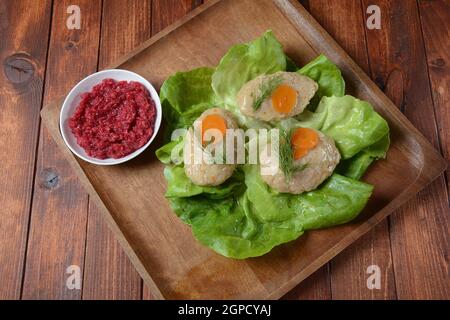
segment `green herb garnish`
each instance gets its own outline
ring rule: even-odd
[[[261,106],[264,100],[266,100],[278,86],[282,83],[283,79],[279,76],[275,76],[267,81],[262,83],[259,89],[261,93],[258,97],[256,97],[253,104],[253,108],[256,112]]]
[[[292,131],[280,131],[279,148],[279,158],[280,168],[286,177],[286,181],[290,181],[293,175],[297,172],[304,170],[307,166],[307,164],[299,165],[294,165],[294,155],[293,150],[291,146],[291,141]]]

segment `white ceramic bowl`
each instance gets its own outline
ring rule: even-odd
[[[119,69],[102,70],[83,79],[70,91],[63,104],[60,114],[60,130],[63,138],[66,144],[73,153],[82,159],[88,162],[99,165],[111,165],[123,163],[134,158],[144,151],[153,141],[159,130],[162,117],[162,111],[159,97],[153,86],[143,77],[133,72]],[[128,81],[135,81],[141,83],[149,92],[155,104],[156,110],[156,116],[153,134],[147,143],[139,149],[128,155],[122,158],[116,159],[111,158],[105,159],[98,159],[89,156],[81,146],[79,146],[68,124],[68,121],[75,111],[81,100],[81,94],[90,91],[95,85],[108,78],[119,81],[123,80]]]

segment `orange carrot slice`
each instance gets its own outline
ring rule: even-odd
[[[273,108],[280,113],[289,113],[294,107],[297,101],[297,92],[291,87],[287,85],[279,85],[273,92],[271,96],[272,104]]]
[[[223,137],[226,133],[227,127],[226,122],[224,118],[216,114],[212,114],[207,116],[202,120],[202,128],[201,132],[202,138],[202,143],[204,143],[204,134],[210,129],[215,129],[220,131]]]
[[[312,129],[306,128],[298,128],[293,132],[291,139],[291,145],[293,149],[294,153],[294,159],[297,160],[304,156],[319,143],[319,137],[316,131]]]

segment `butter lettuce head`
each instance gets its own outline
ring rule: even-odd
[[[183,164],[183,136],[168,143],[156,151],[156,155],[166,166],[164,173],[167,183],[166,196],[175,213],[186,223],[190,225],[195,236],[200,242],[222,255],[238,259],[260,256],[270,251],[273,247],[296,239],[308,230],[330,227],[350,221],[358,215],[366,204],[374,187],[358,180],[376,159],[385,157],[389,144],[389,128],[385,120],[366,102],[344,94],[345,84],[340,71],[332,61],[321,55],[300,69],[284,53],[282,47],[270,30],[254,41],[231,47],[215,68],[200,68],[185,72],[178,72],[164,82],[160,94],[164,116],[168,123],[168,135],[176,128],[188,128],[202,112],[212,107],[222,107],[234,112],[241,126],[249,128],[271,127],[275,126],[284,129],[299,127],[312,127],[334,139],[343,159],[333,174],[316,190],[297,195],[280,193],[270,188],[261,178],[258,165],[240,165],[231,178],[218,187],[204,187],[193,184],[185,174]],[[315,80],[320,87],[307,110],[297,117],[275,123],[266,123],[246,117],[240,113],[234,98],[244,83],[262,74],[270,74],[278,71],[298,72]]]

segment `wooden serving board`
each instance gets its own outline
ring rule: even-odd
[[[103,213],[108,223],[146,283],[156,298],[183,299],[274,299],[280,297],[365,233],[443,172],[445,165],[444,160],[393,104],[307,12],[296,0],[223,0],[209,2],[195,10],[179,22],[147,41],[135,51],[124,57],[110,67],[132,70],[143,76],[158,88],[168,76],[176,72],[203,66],[215,66],[231,45],[250,41],[270,28],[283,44],[286,52],[300,67],[322,52],[335,62],[342,70],[347,86],[347,92],[371,103],[390,124],[392,144],[386,160],[376,162],[363,179],[375,186],[375,191],[365,210],[355,221],[342,226],[310,232],[295,241],[277,247],[267,255],[242,261],[225,258],[198,243],[193,237],[189,226],[182,223],[171,210],[164,196],[166,185],[163,175],[163,165],[154,157],[154,152],[161,142],[157,140],[149,150],[131,162],[116,166],[95,166],[76,158],[65,145],[60,135],[58,123],[62,99],[50,104],[42,110],[43,122],[76,171],[80,179]]]

